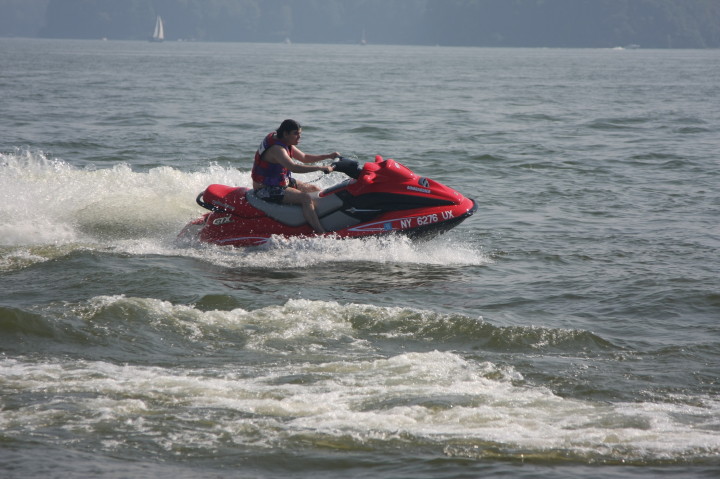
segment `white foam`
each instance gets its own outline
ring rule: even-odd
[[[288,238],[282,237],[273,237],[269,243],[260,248],[238,248],[204,245],[199,247],[177,250],[174,254],[196,257],[217,265],[230,268],[241,268],[245,267],[262,268],[305,268],[320,264],[330,264],[340,262],[366,262],[383,264],[402,263],[433,265],[481,265],[490,263],[492,259],[478,248],[447,236],[441,239],[421,242],[412,241],[406,237],[393,235],[384,237],[371,237],[359,239],[342,239],[331,237]]]
[[[43,402],[0,411],[0,425],[7,435],[23,434],[53,426],[71,430],[94,430],[108,424],[119,431],[115,440],[119,444],[139,435],[160,445],[172,443],[175,448],[215,448],[229,435],[236,444],[282,447],[302,438],[303,442],[350,447],[389,441],[411,444],[436,444],[448,454],[480,457],[500,451],[512,456],[517,450],[529,455],[560,454],[570,458],[610,461],[647,461],[710,456],[720,454],[720,439],[712,428],[704,426],[716,418],[720,404],[708,398],[704,407],[646,403],[598,403],[557,397],[545,388],[512,384],[519,379],[516,372],[487,363],[466,360],[450,352],[409,353],[383,359],[324,363],[228,367],[223,371],[186,370],[136,366],[119,366],[101,362],[25,363],[9,359],[0,360],[3,391],[53,395]],[[183,419],[178,423],[157,422],[168,416]],[[283,381],[283,377],[306,377],[306,381]],[[182,427],[186,420],[197,425],[193,428]]]
[[[247,176],[234,169],[211,166],[201,172],[185,173],[169,167],[154,168],[147,172],[135,172],[127,164],[119,164],[107,169],[86,168],[80,169],[60,160],[50,160],[41,152],[25,152],[0,155],[0,220],[0,242],[5,245],[62,244],[78,241],[95,241],[100,243],[131,238],[156,238],[175,233],[189,220],[201,212],[194,202],[195,195],[211,182],[225,182],[231,184],[241,184],[248,181]]]
[[[275,360],[256,364],[219,362],[208,368],[152,367],[67,359],[48,362],[0,357],[0,386],[4,392],[47,399],[0,411],[0,425],[9,437],[51,427],[90,431],[112,425],[121,432],[108,438],[107,447],[115,447],[139,435],[161,447],[214,449],[230,437],[235,444],[271,447],[291,447],[295,441],[332,447],[381,447],[390,440],[408,445],[433,444],[449,455],[478,457],[523,455],[568,458],[581,461],[642,462],[714,457],[720,454],[720,436],[716,435],[720,403],[716,398],[669,398],[664,402],[606,402],[560,397],[545,387],[531,384],[514,367],[466,357],[451,351],[410,352],[387,357],[373,350],[353,329],[350,317],[365,306],[301,300],[256,310],[204,311],[159,300],[115,296],[99,297],[74,311],[87,320],[99,310],[116,305],[142,311],[151,323],[173,326],[208,352],[231,333],[243,332],[248,341],[233,347],[272,354]],[[333,354],[313,355],[329,346]],[[287,351],[288,361],[277,360]],[[165,423],[165,417],[182,418]]]

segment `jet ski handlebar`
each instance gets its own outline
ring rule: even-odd
[[[354,179],[358,178],[362,170],[362,169],[357,161],[344,157],[340,157],[332,163],[335,171],[341,172]]]

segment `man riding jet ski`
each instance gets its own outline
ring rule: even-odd
[[[458,225],[478,209],[475,201],[436,181],[418,175],[394,160],[376,156],[375,161],[360,166],[355,160],[341,158],[331,164],[332,170],[346,174],[350,178],[325,190],[308,193],[312,200],[320,225],[327,233],[339,238],[350,238],[400,233],[413,237],[432,236],[446,231]],[[178,237],[181,241],[240,246],[255,246],[264,244],[274,235],[289,237],[319,235],[304,217],[302,206],[269,202],[262,198],[262,190],[214,184],[207,187],[197,198],[197,204],[211,211],[191,222],[182,230]]]
[[[255,154],[253,166],[251,174],[256,195],[260,198],[269,202],[288,205],[297,204],[301,205],[304,217],[317,233],[324,233],[325,229],[319,221],[315,208],[314,198],[310,194],[320,190],[317,186],[295,180],[291,173],[305,173],[317,171],[328,173],[332,171],[332,166],[311,166],[307,164],[340,157],[339,153],[335,152],[325,155],[314,155],[306,154],[297,147],[300,142],[302,131],[300,124],[290,118],[283,121],[279,128],[264,138]]]

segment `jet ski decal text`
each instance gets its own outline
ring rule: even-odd
[[[425,193],[429,194],[433,192],[429,189],[425,189],[417,187],[411,186],[406,186],[407,190],[410,190]]]
[[[229,215],[228,216],[217,218],[212,221],[212,224],[217,225],[221,225],[225,224],[232,223],[232,217],[233,216]]]

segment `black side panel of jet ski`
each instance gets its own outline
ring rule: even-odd
[[[448,206],[453,205],[453,201],[443,200],[432,198],[392,193],[370,193],[355,197],[346,191],[341,191],[336,194],[343,202],[343,210],[348,213],[359,218],[368,218],[384,212],[395,211],[428,207]]]

